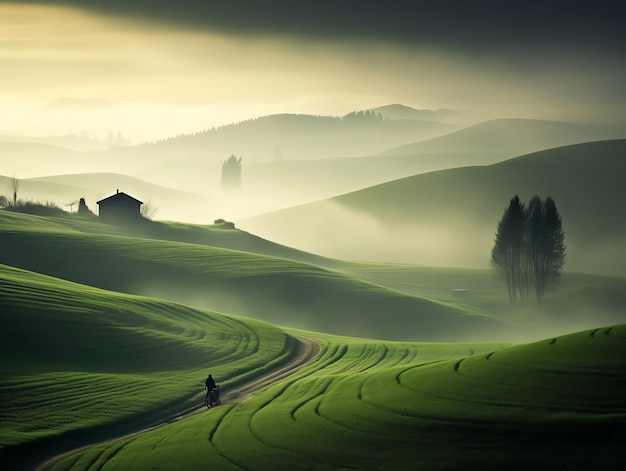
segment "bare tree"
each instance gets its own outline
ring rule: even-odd
[[[17,198],[18,192],[20,185],[20,181],[17,177],[12,177],[10,180],[10,187],[13,199],[13,207],[17,206]]]
[[[150,219],[151,220],[158,212],[158,207],[154,206],[149,200],[141,205],[140,212],[141,216],[146,219]]]

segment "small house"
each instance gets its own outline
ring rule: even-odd
[[[116,194],[96,202],[99,208],[99,217],[108,222],[117,222],[132,221],[141,219],[141,208],[142,202],[123,192],[117,190]]]

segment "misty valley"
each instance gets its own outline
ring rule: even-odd
[[[274,114],[133,146],[121,134],[104,141],[0,136],[0,465],[1,469],[102,470],[429,469],[613,469],[622,464],[626,435],[626,220],[623,216],[626,132],[618,126],[532,119],[490,119],[470,122],[455,110],[424,110],[396,104],[333,116]],[[221,399],[205,405],[205,379],[209,373],[219,384]]]

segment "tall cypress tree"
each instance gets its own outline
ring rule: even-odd
[[[562,221],[554,200],[549,196],[544,202],[536,195],[530,201],[528,207],[524,206],[516,195],[510,202],[498,224],[495,242],[491,255],[491,264],[499,275],[506,280],[509,298],[512,303],[516,302],[518,293],[522,303],[527,299],[531,286],[533,286],[538,304],[542,302],[547,283],[558,279],[565,260],[566,251],[564,231],[562,227]]]
[[[541,303],[543,300],[546,284],[551,281],[558,281],[561,270],[565,262],[566,251],[565,238],[565,234],[562,225],[562,220],[553,198],[547,197],[544,204],[543,218],[542,259],[542,264],[536,269],[537,275],[535,282],[537,302]]]
[[[491,255],[491,263],[498,274],[506,280],[510,302],[516,302],[518,290],[520,289],[521,277],[522,274],[521,267],[522,256],[524,248],[525,227],[527,218],[524,206],[516,194],[510,201],[498,225],[495,242]]]
[[[545,266],[545,256],[543,248],[545,245],[544,237],[545,215],[545,203],[536,195],[530,200],[527,211],[528,219],[525,254],[528,279],[528,290],[532,284],[537,292],[537,284],[542,277],[542,267]]]

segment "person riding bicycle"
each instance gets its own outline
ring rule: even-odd
[[[217,387],[215,382],[211,374],[209,374],[205,382],[206,391],[205,400],[209,398],[210,392]]]

